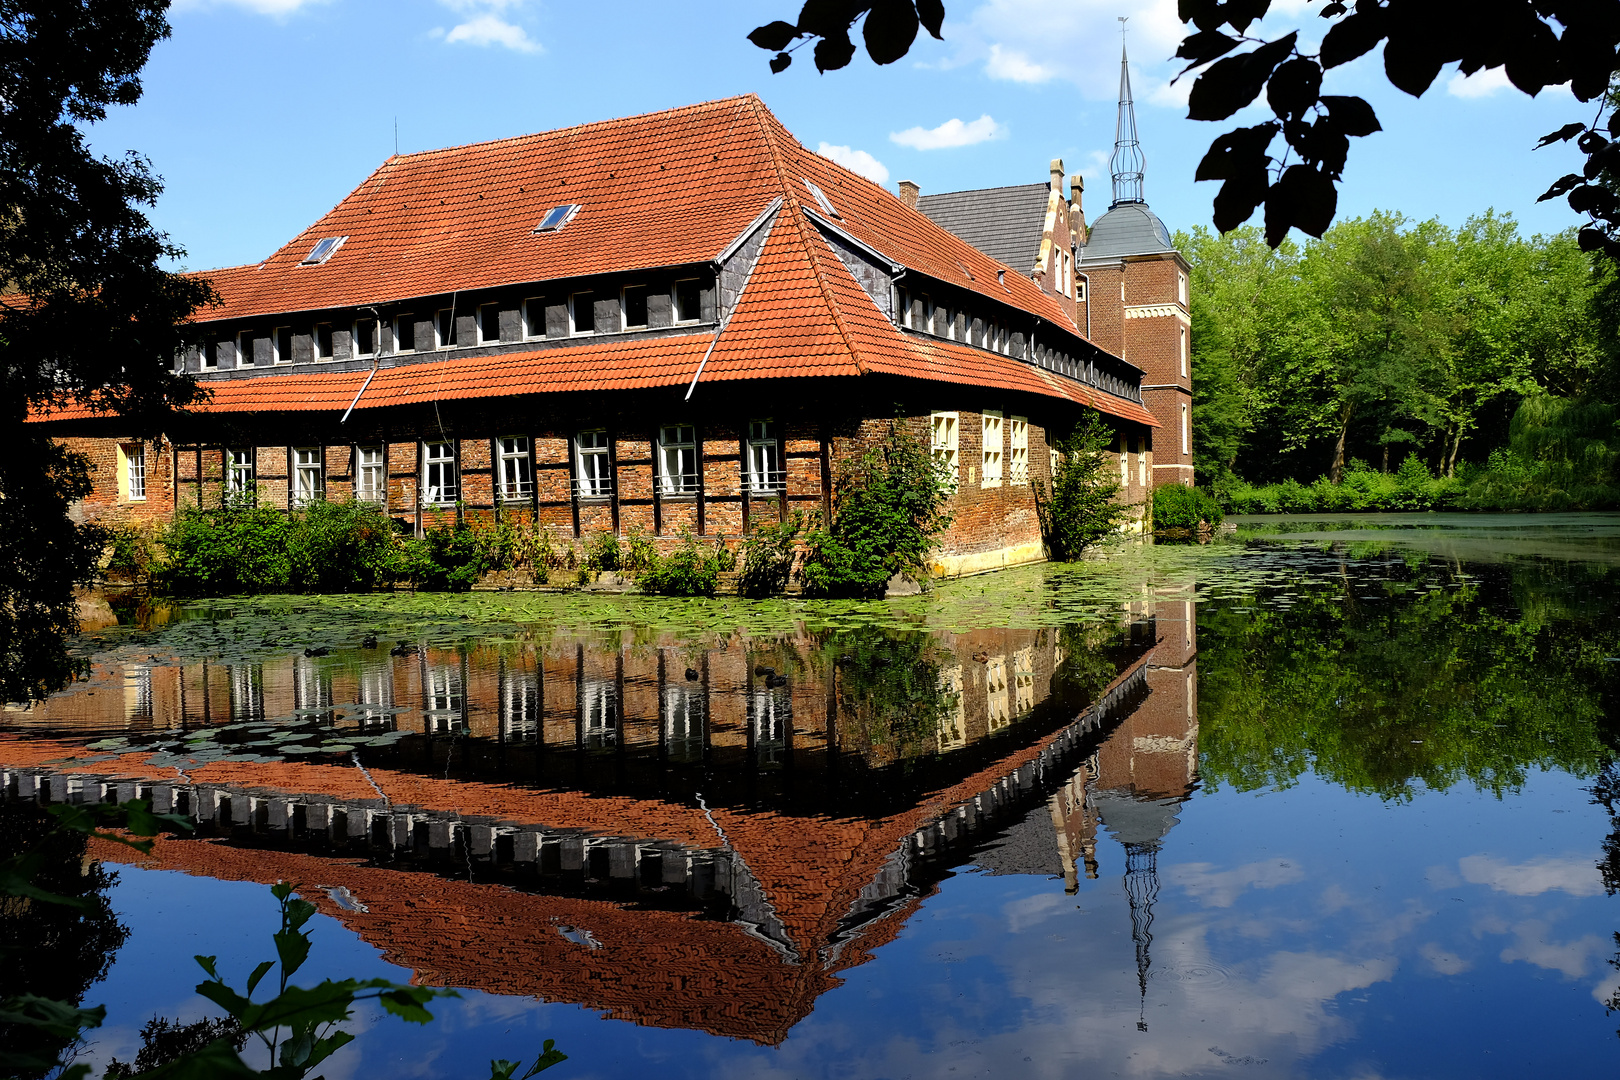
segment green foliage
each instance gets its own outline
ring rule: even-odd
[[[107,544],[104,569],[108,572],[123,574],[138,580],[145,580],[154,572],[157,556],[154,530],[133,524],[113,525],[105,530]]]
[[[1222,520],[1223,512],[1218,502],[1205,490],[1173,484],[1156,488],[1152,494],[1152,521],[1156,533],[1194,532],[1202,525],[1215,525]]]
[[[297,591],[341,592],[369,589],[400,575],[393,522],[376,505],[365,502],[316,502],[292,514],[242,501],[231,501],[218,508],[185,507],[158,541],[165,555],[157,579],[170,591],[180,595],[222,595],[242,593]]]
[[[598,572],[606,571],[615,572],[621,569],[621,549],[617,535],[608,531],[601,531],[591,536],[584,544],[585,551],[583,561],[583,565],[586,570]]]
[[[892,759],[911,758],[936,751],[938,731],[956,709],[959,694],[945,686],[939,661],[944,654],[930,635],[867,629],[830,633],[821,643],[823,656],[830,658],[838,674],[836,682],[845,725],[841,734]]]
[[[776,595],[784,590],[790,578],[799,539],[805,525],[804,515],[796,510],[786,522],[755,522],[741,542],[740,551],[742,569],[739,580],[739,590],[742,595],[755,598]]]
[[[661,558],[655,554],[651,556],[651,564],[637,578],[638,585],[647,593],[669,596],[715,596],[721,565],[717,550],[701,548],[689,532],[683,532],[683,542],[680,548]]]
[[[1454,478],[1434,478],[1416,455],[1407,456],[1396,473],[1382,473],[1359,461],[1351,461],[1339,485],[1323,476],[1308,486],[1293,480],[1259,487],[1238,483],[1228,495],[1228,508],[1238,514],[1294,513],[1407,512],[1461,508],[1464,497],[1464,481]]]
[[[934,461],[924,440],[892,421],[880,443],[844,466],[835,482],[831,519],[825,526],[814,525],[803,535],[808,549],[800,572],[808,594],[820,596],[883,597],[892,576],[899,574],[921,580],[925,574],[924,556],[951,520],[946,508],[951,492],[950,480]]]
[[[659,557],[656,543],[653,537],[638,526],[631,525],[626,531],[625,543],[620,560],[622,569],[632,573],[650,568],[656,563]]]
[[[248,1035],[233,1018],[205,1018],[186,1024],[154,1016],[140,1030],[142,1045],[132,1063],[124,1063],[115,1057],[111,1059],[103,1075],[103,1080],[127,1080],[206,1052],[213,1054],[215,1042],[239,1054],[246,1044]]]
[[[1115,436],[1097,414],[1088,411],[1070,435],[1053,443],[1059,455],[1050,496],[1039,479],[1033,480],[1033,490],[1047,550],[1052,560],[1067,561],[1079,558],[1084,549],[1116,531],[1127,511],[1116,499],[1120,488],[1117,469],[1111,461],[1107,450]]]

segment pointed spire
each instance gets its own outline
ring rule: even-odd
[[[1123,39],[1126,17],[1120,17],[1122,36],[1122,55],[1118,113],[1115,148],[1110,161],[1113,184],[1113,205],[1144,202],[1143,185],[1145,162],[1139,143],[1129,76],[1128,59]]]

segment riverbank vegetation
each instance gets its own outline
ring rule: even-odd
[[[1459,509],[1588,509],[1620,506],[1620,436],[1613,402],[1620,400],[1616,330],[1620,292],[1609,264],[1581,250],[1573,231],[1525,238],[1510,215],[1485,213],[1455,229],[1384,212],[1334,225],[1319,241],[1269,248],[1256,227],[1217,236],[1201,228],[1177,238],[1193,267],[1194,452],[1197,472],[1225,506],[1237,512]]]

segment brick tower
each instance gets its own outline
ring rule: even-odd
[[[1194,484],[1190,353],[1189,268],[1161,219],[1148,207],[1143,190],[1145,160],[1138,141],[1126,54],[1123,49],[1115,149],[1111,160],[1113,203],[1091,228],[1077,256],[1079,322],[1093,342],[1143,369],[1143,402],[1162,426],[1153,433],[1153,484]]]

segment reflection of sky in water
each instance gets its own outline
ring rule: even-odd
[[[1609,963],[1617,905],[1603,894],[1592,862],[1608,824],[1574,780],[1537,773],[1523,793],[1504,801],[1462,790],[1391,805],[1309,780],[1283,792],[1195,794],[1164,842],[1142,1033],[1135,952],[1123,887],[1124,851],[1111,837],[1098,842],[1099,877],[1066,897],[1062,881],[1030,875],[988,875],[966,868],[943,883],[872,962],[852,969],[777,1049],[679,1031],[601,1022],[583,1009],[473,993],[436,1006],[440,1021],[421,1029],[386,1019],[325,1071],[328,1077],[473,1075],[493,1055],[515,1057],[553,1036],[572,1057],[558,1076],[740,1076],[1196,1075],[1234,1070],[1257,1076],[1504,1076],[1528,1067],[1584,1076],[1616,1054],[1614,1025],[1600,1005],[1617,981]],[[109,1004],[116,1026],[99,1035],[97,1053],[131,1053],[139,1021],[154,1012],[202,1016],[195,971],[173,969],[174,956],[216,952],[238,974],[267,952],[272,905],[265,888],[125,868],[114,903],[135,931],[97,997]],[[322,918],[315,954],[319,974],[389,972],[371,948]]]

